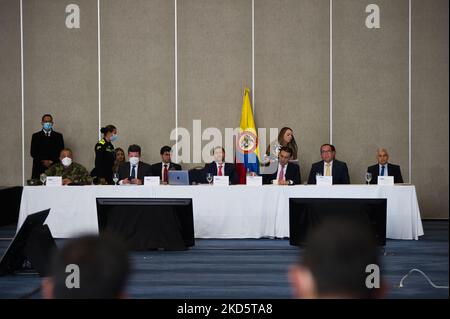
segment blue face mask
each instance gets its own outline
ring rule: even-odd
[[[111,142],[113,142],[117,140],[118,138],[117,134],[113,134],[111,137]]]
[[[52,123],[49,122],[45,122],[43,125],[43,129],[47,131],[50,131],[52,128]]]

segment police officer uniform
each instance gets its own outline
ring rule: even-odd
[[[91,171],[91,176],[96,177],[100,180],[100,179],[104,179],[107,184],[113,184],[113,168],[115,160],[115,156],[114,147],[112,143],[107,141],[103,138],[95,145],[95,166],[92,172]]]

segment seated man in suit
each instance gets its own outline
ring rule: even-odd
[[[128,155],[129,161],[119,167],[119,184],[131,184],[142,185],[145,176],[151,176],[152,174],[151,166],[148,164],[140,161],[141,154],[141,150],[140,146],[134,144],[129,146],[128,151]]]
[[[214,148],[213,155],[215,160],[209,164],[206,164],[203,170],[205,175],[203,182],[206,183],[206,176],[209,172],[213,176],[229,176],[229,180],[230,184],[238,184],[238,177],[235,168],[234,164],[230,163],[225,163],[225,151],[223,147],[219,146]]]
[[[167,146],[163,146],[160,151],[161,159],[162,157],[162,162],[156,163],[152,165],[152,175],[155,176],[159,176],[161,181],[164,185],[168,183],[168,171],[171,170],[181,170],[181,166],[177,164],[171,162],[171,147]]]
[[[314,163],[311,168],[308,180],[308,184],[316,184],[316,175],[319,174],[323,176],[332,176],[333,184],[350,184],[350,180],[348,170],[346,163],[335,159],[336,151],[334,146],[330,144],[323,144],[321,147],[321,155],[322,161]]]
[[[367,168],[367,172],[372,173],[372,178],[370,182],[372,184],[377,184],[378,176],[394,176],[394,183],[403,183],[403,180],[400,168],[400,166],[388,163],[389,155],[386,149],[381,148],[377,150],[377,158],[378,164],[376,164]]]
[[[48,176],[61,176],[63,185],[87,185],[92,184],[92,179],[88,171],[80,164],[73,162],[73,153],[69,148],[65,148],[60,151],[59,163],[54,164],[48,169],[44,172]]]
[[[301,178],[300,169],[298,165],[294,163],[289,163],[289,161],[292,157],[293,150],[289,147],[285,146],[281,147],[278,156],[278,167],[276,172],[272,174],[268,174],[264,176],[264,184],[270,184],[274,180],[278,180],[278,185],[292,185],[301,184]]]

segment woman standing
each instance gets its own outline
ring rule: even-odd
[[[113,168],[115,161],[115,151],[114,147],[112,143],[117,139],[117,128],[113,125],[108,125],[101,128],[100,132],[103,134],[103,138],[95,145],[95,166],[91,174],[93,176],[97,178],[97,184],[113,184]]]
[[[272,142],[268,147],[266,151],[266,155],[271,157],[278,158],[278,153],[281,148],[286,146],[292,149],[293,153],[291,159],[293,160],[297,160],[298,147],[293,134],[293,130],[288,127],[284,127],[280,130],[277,141]]]

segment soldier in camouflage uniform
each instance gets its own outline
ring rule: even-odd
[[[73,184],[78,185],[88,185],[92,183],[92,179],[90,176],[88,171],[81,165],[72,161],[73,157],[72,151],[68,148],[64,148],[60,153],[60,161],[62,162],[53,165],[48,169],[46,170],[45,174],[48,176],[61,176],[62,178],[63,185]]]

